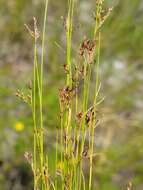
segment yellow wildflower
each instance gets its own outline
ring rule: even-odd
[[[18,122],[14,124],[16,125],[14,127],[17,132],[19,132],[23,131],[25,127],[23,123],[22,122]]]
[[[61,175],[62,171],[64,168],[64,163],[62,162],[58,162],[56,166],[56,171],[57,175]]]
[[[58,162],[57,165],[57,169],[58,169],[62,170],[64,166],[64,163],[62,162]]]

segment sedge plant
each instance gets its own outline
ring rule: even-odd
[[[103,6],[103,0],[96,0],[95,23],[91,38],[86,38],[81,42],[78,55],[79,59],[76,60],[76,64],[73,62],[72,45],[73,26],[75,5],[75,0],[67,0],[68,8],[67,17],[65,22],[66,36],[66,55],[64,69],[66,74],[65,81],[65,85],[59,89],[60,125],[60,131],[57,130],[56,140],[55,161],[54,160],[55,166],[54,177],[49,170],[49,158],[44,150],[43,119],[43,78],[44,56],[46,28],[46,22],[48,6],[48,0],[45,0],[45,8],[42,38],[42,46],[40,67],[39,67],[37,55],[37,42],[40,35],[37,26],[36,20],[34,17],[34,30],[31,30],[26,24],[26,27],[34,40],[34,50],[33,83],[31,91],[31,98],[30,103],[32,108],[33,118],[34,139],[33,156],[27,153],[25,156],[30,160],[34,177],[34,190],[91,190],[93,187],[93,163],[95,154],[94,150],[95,138],[95,128],[98,126],[99,122],[97,114],[97,107],[103,101],[99,99],[100,87],[100,77],[99,73],[100,59],[101,33],[101,29],[104,22],[111,12],[111,9],[104,11]],[[94,89],[91,90],[92,77],[95,73],[95,82]],[[88,171],[84,171],[84,162],[88,163]],[[93,94],[93,99],[90,101],[90,94]],[[20,93],[18,95],[20,98]]]

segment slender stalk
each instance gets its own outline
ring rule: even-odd
[[[97,1],[96,18],[96,22],[94,32],[94,37],[96,40],[97,36],[97,31],[98,33],[98,43],[96,49],[97,49],[96,54],[97,52],[96,58],[97,56],[96,69],[96,81],[95,88],[94,99],[93,114],[92,118],[93,122],[92,120],[90,127],[90,133],[89,131],[91,140],[90,147],[90,163],[89,180],[89,190],[91,190],[92,182],[92,177],[93,165],[93,161],[94,145],[94,133],[96,117],[97,105],[97,98],[99,86],[99,72],[100,56],[100,48],[101,36],[100,31],[98,31],[100,24],[101,14],[100,16],[101,12],[102,6],[99,1],[98,3]]]
[[[58,161],[58,133],[57,131],[56,138],[56,148],[55,161],[55,177],[54,175],[55,179],[55,189],[57,190],[58,186],[57,179],[56,172]]]
[[[67,63],[67,67],[68,71],[67,76],[67,86],[70,86],[71,88],[72,84],[72,78],[71,63],[71,46],[72,32],[73,28],[72,30],[72,25],[74,9],[74,0],[69,0],[68,3],[69,8],[68,9],[68,15],[66,25],[66,31],[67,47],[67,51],[66,55]]]
[[[41,169],[42,179],[43,177],[42,181],[44,181],[44,175],[43,171],[44,163],[44,153],[43,146],[44,142],[43,135],[43,71],[44,61],[44,57],[45,41],[46,26],[47,14],[48,4],[48,0],[45,0],[45,8],[44,17],[43,28],[42,39],[42,43],[41,60],[40,77],[40,83],[39,96],[40,112],[40,153],[41,153],[40,157],[41,161],[40,166],[41,164]],[[42,189],[44,189],[44,188],[42,184]],[[43,182],[41,183],[43,184]]]
[[[37,131],[36,116],[36,71],[37,55],[36,57],[37,53],[36,41],[35,40],[34,47],[34,65],[33,80],[33,89],[32,104],[33,119],[34,125],[34,151],[33,155],[34,154],[33,158],[34,172],[34,190],[37,188],[37,179],[36,175],[37,165]]]

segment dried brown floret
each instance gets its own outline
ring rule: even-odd
[[[83,152],[82,151],[82,155],[84,158],[88,158],[89,156],[89,147],[87,146],[85,146]]]
[[[82,56],[86,56],[86,58],[88,62],[88,63],[92,63],[95,50],[96,44],[96,40],[94,39],[85,39],[82,43],[80,47],[80,55]]]
[[[83,113],[81,112],[79,112],[76,116],[76,120],[78,125],[80,125],[81,122],[83,117]]]
[[[24,156],[30,165],[31,164],[32,164],[33,157],[32,154],[33,153],[25,152]]]
[[[64,64],[63,67],[66,74],[69,74],[69,70],[66,64]]]
[[[66,109],[66,105],[67,107],[70,103],[72,97],[74,93],[74,91],[71,87],[70,89],[67,85],[67,87],[65,87],[61,89],[59,89],[59,96],[61,109],[62,112],[65,107]]]
[[[40,32],[38,31],[37,22],[36,18],[34,16],[33,19],[33,26],[34,24],[33,30],[31,29],[30,28],[27,24],[24,25],[28,31],[31,36],[36,40],[40,37]]]
[[[94,111],[94,107],[93,106],[89,108],[86,114],[86,118],[85,119],[87,124],[89,124],[91,120],[92,118],[93,120]]]

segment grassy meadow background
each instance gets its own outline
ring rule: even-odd
[[[95,145],[96,151],[100,153],[94,161],[94,170],[95,176],[94,180],[95,190],[124,190],[130,180],[133,184],[133,190],[143,190],[143,0],[104,0],[107,7],[114,6],[113,11],[102,28],[101,53],[101,65],[100,69],[101,79],[101,96],[105,98],[98,111],[101,118],[101,124],[96,130],[96,140]],[[25,23],[32,26],[32,20],[33,16],[37,17],[39,30],[41,30],[42,26],[44,10],[44,0],[0,0],[0,190],[31,190],[33,185],[31,168],[23,156],[26,151],[32,152],[33,146],[33,126],[32,114],[29,106],[15,96],[18,89],[23,91],[26,94],[28,92],[27,87],[32,78],[33,71],[33,41],[24,26]],[[44,107],[45,147],[46,151],[50,156],[49,160],[51,171],[55,167],[53,161],[55,154],[55,130],[59,125],[59,114],[58,89],[63,85],[64,75],[63,66],[65,63],[65,32],[63,24],[67,11],[66,0],[54,1],[50,0],[48,10],[48,17],[46,33],[46,38],[44,76]],[[90,37],[94,26],[94,14],[95,0],[79,0],[76,5],[74,21],[73,42],[73,55],[77,55],[80,44],[85,36]],[[39,40],[38,49],[39,56],[41,51],[41,46]],[[93,80],[92,85],[95,85]]]

